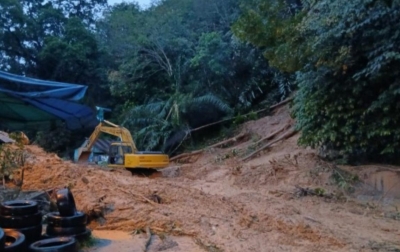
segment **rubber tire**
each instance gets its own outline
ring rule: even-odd
[[[41,224],[35,226],[22,228],[14,229],[4,229],[7,230],[15,230],[23,234],[24,234],[26,242],[32,242],[36,241],[40,239],[42,234],[43,227]]]
[[[35,226],[36,226],[42,223],[42,214],[39,212],[30,215],[12,216],[6,216],[0,215],[0,226],[3,228],[15,229],[28,227]]]
[[[55,227],[71,227],[86,226],[87,222],[87,216],[85,213],[77,211],[74,216],[61,216],[59,212],[51,212],[46,215],[47,217],[47,221],[48,225]]]
[[[51,236],[67,236],[79,234],[85,232],[86,228],[86,226],[76,227],[55,227],[48,225],[47,224],[46,230],[46,234],[50,235]]]
[[[5,234],[3,229],[1,227],[0,230],[0,252],[4,251],[5,239]]]
[[[63,188],[65,189],[61,189],[56,192],[56,200],[58,209],[61,216],[71,216],[75,215],[76,211],[76,206],[74,198],[69,188]]]
[[[69,235],[66,237],[73,237],[78,241],[82,241],[88,239],[91,235],[91,230],[87,228],[86,229],[84,232],[77,234],[73,235]],[[50,235],[46,233],[46,234],[43,235],[43,237],[47,238],[51,238],[58,237],[60,236],[54,235]]]
[[[4,251],[9,252],[21,252],[26,251],[27,246],[26,245],[25,237],[22,233],[12,229],[7,229],[9,230],[4,230],[5,235],[5,239],[6,243],[5,244]],[[10,238],[16,241],[8,245]]]
[[[78,244],[75,238],[73,237],[57,237],[53,238],[50,238],[42,240],[32,243],[29,247],[30,251],[33,252],[78,252],[79,250]]]
[[[14,201],[10,201],[2,202],[0,205],[0,215],[7,216],[14,216],[29,215],[37,213],[39,211],[38,204],[36,201],[24,200],[12,200]]]
[[[83,232],[72,236],[76,239],[76,240],[81,241],[88,239],[91,235],[92,234],[90,229],[86,228],[87,229]]]

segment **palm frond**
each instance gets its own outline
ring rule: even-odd
[[[206,94],[206,95],[194,98],[187,104],[200,110],[203,109],[216,109],[220,111],[221,112],[228,114],[232,113],[233,110],[229,107],[229,105],[222,100],[216,96],[212,94]]]

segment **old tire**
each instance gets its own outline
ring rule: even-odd
[[[58,190],[56,194],[57,207],[61,216],[71,216],[75,215],[76,211],[76,207],[74,198],[69,188],[63,188],[65,189]]]
[[[26,243],[24,234],[21,233],[15,230],[10,229],[8,230],[4,230],[5,236],[5,242],[4,251],[11,252],[19,252],[26,251]]]
[[[77,211],[74,216],[61,216],[59,212],[51,212],[47,214],[47,222],[49,226],[58,227],[71,227],[86,226],[87,222],[87,215],[81,212]]]
[[[33,201],[25,200],[14,200],[10,201],[7,201],[0,204],[0,215],[7,216],[14,216],[29,215],[37,213],[39,211],[37,202]]]
[[[79,249],[78,246],[76,239],[72,237],[55,237],[57,238],[52,238],[41,240],[31,244],[29,247],[29,251],[36,252],[78,252]]]
[[[69,236],[79,234],[85,232],[86,228],[85,226],[71,227],[54,227],[47,224],[46,233],[47,234],[51,236]]]
[[[23,234],[25,237],[26,242],[32,242],[36,241],[40,239],[42,234],[42,230],[43,228],[41,224],[35,226],[22,228],[14,229],[4,229],[7,230],[14,230],[19,232]]]
[[[3,229],[1,227],[0,230],[0,252],[4,251],[5,239],[5,234]]]
[[[78,241],[83,241],[89,238],[90,238],[91,234],[91,230],[87,228],[86,229],[84,232],[73,235],[66,235],[69,237],[73,237]],[[61,235],[50,235],[46,233],[46,234],[42,235],[46,238],[51,238],[58,237]]]
[[[29,215],[19,215],[21,216],[15,215],[9,215],[3,216],[5,215],[0,215],[0,226],[3,228],[15,229],[28,227],[40,225],[42,221],[42,214],[39,212]]]
[[[92,234],[90,229],[86,228],[87,229],[83,232],[72,236],[78,241],[82,241],[87,239],[90,238],[91,234]]]

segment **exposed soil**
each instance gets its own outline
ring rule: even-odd
[[[26,145],[27,157],[23,190],[47,190],[70,186],[79,209],[92,217],[90,227],[103,243],[87,251],[144,251],[148,240],[147,227],[152,234],[147,251],[346,251],[395,251],[400,248],[398,213],[393,206],[397,199],[393,197],[382,205],[384,196],[379,198],[362,198],[379,188],[372,181],[367,195],[363,182],[358,184],[354,194],[347,194],[330,178],[335,166],[319,159],[315,151],[309,148],[302,148],[297,145],[298,134],[277,143],[246,162],[239,161],[241,157],[255,150],[254,143],[285,125],[293,124],[288,107],[277,108],[273,115],[245,123],[240,130],[249,134],[245,140],[228,147],[208,150],[181,163],[175,163],[163,170],[161,176],[147,177],[132,176],[129,171],[122,170],[112,171],[95,166],[76,164],[62,160],[53,154],[46,153],[35,145]],[[376,165],[365,167],[339,167],[359,175],[360,179],[368,181],[370,175],[385,166]],[[303,196],[296,194],[296,186],[303,188],[321,188],[323,196]],[[115,240],[128,232],[127,239]],[[114,233],[109,230],[121,231],[125,233]],[[282,131],[275,139],[286,132]],[[399,167],[390,167],[395,171]]]

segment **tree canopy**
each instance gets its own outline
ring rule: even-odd
[[[396,0],[356,0],[352,1],[304,0],[223,0],[219,1],[171,0],[158,1],[145,10],[136,3],[124,3],[108,6],[105,0],[78,1],[42,0],[27,1],[5,0],[0,3],[0,54],[0,68],[7,71],[45,79],[85,84],[89,86],[87,104],[113,108],[113,120],[131,129],[140,149],[169,149],[168,144],[182,141],[187,132],[199,126],[244,113],[284,98],[294,91],[293,114],[302,133],[299,143],[315,147],[323,146],[340,151],[351,158],[363,156],[392,160],[399,154],[400,122],[399,114],[399,23],[400,3]]]
[[[398,30],[400,23],[400,6],[398,1],[357,0],[353,1],[322,1],[302,1],[302,6],[298,5],[294,8],[285,1],[258,1],[252,6],[246,6],[246,12],[234,26],[235,34],[259,47],[263,48],[265,56],[271,64],[286,72],[293,73],[298,89],[294,105],[294,112],[298,127],[302,132],[300,143],[313,146],[325,145],[354,157],[365,157],[388,160],[399,155],[399,125],[399,83],[400,38]]]

